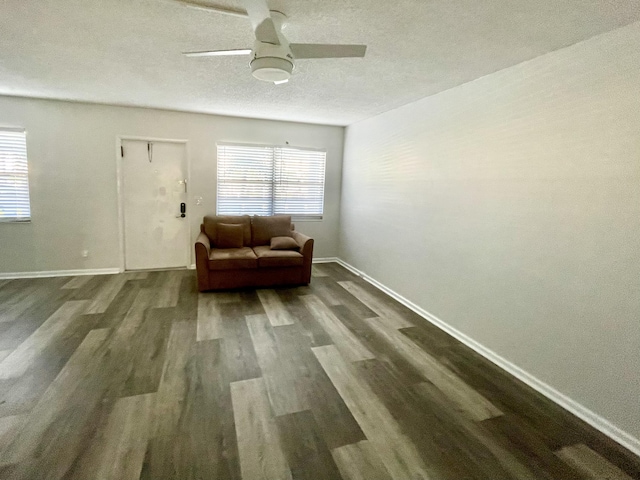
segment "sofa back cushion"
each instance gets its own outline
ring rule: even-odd
[[[215,216],[211,215],[206,217],[205,215],[201,229],[206,234],[210,241],[212,247],[221,248],[216,244],[218,237],[218,224],[225,224],[242,225],[243,229],[243,237],[242,246],[251,246],[251,219],[248,215],[240,216]]]
[[[291,224],[291,215],[275,215],[273,216],[253,216],[251,219],[252,241],[252,246],[269,245],[272,237],[285,236],[292,237]]]

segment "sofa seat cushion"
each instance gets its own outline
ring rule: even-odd
[[[252,247],[257,257],[258,265],[260,267],[283,267],[302,266],[304,258],[303,255],[296,251],[290,250],[273,250],[267,245],[263,246]]]
[[[257,256],[251,248],[247,247],[243,247],[241,248],[236,248],[224,249],[212,248],[209,257],[209,270],[215,270],[249,269],[253,269],[257,268]]]

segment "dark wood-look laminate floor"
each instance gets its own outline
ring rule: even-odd
[[[315,265],[311,286],[198,294],[193,271],[144,272],[106,276],[0,281],[0,478],[13,479],[315,479],[373,480],[428,479],[640,479],[639,459],[337,264]]]

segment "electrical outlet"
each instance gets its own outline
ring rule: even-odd
[[[202,205],[203,201],[203,197],[200,196],[196,196],[195,198],[195,202],[196,206],[198,206]]]
[[[83,258],[87,258],[89,255],[89,251],[87,250],[82,250],[81,255]]]

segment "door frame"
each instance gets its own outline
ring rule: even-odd
[[[135,141],[183,144],[185,148],[186,164],[187,194],[187,207],[189,207],[189,200],[191,180],[191,173],[190,148],[189,141],[185,139],[174,139],[140,136],[134,136],[118,135],[116,138],[116,171],[118,220],[119,240],[119,272],[125,272],[125,242],[124,219],[124,200],[123,169],[121,151],[123,141]],[[189,253],[187,256],[186,268],[190,268],[192,255],[190,250],[191,240],[191,223],[189,213],[187,215],[187,225],[188,231],[186,237],[186,242],[185,247]]]

